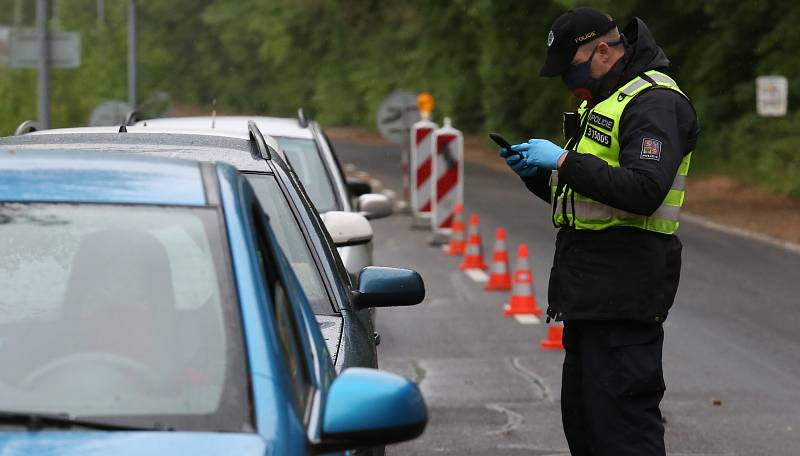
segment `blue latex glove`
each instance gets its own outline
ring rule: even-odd
[[[511,169],[521,177],[527,177],[537,173],[537,168],[528,163],[518,154],[512,152],[507,149],[501,149],[499,153],[500,156],[505,159],[506,163],[511,167]]]
[[[524,155],[524,162],[528,164],[528,167],[535,167],[550,170],[554,170],[558,168],[558,160],[565,152],[565,150],[552,142],[544,139],[531,139],[526,143],[520,144],[512,146],[512,149],[518,151]]]

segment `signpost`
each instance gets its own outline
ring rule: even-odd
[[[50,125],[50,97],[49,76],[51,67],[60,68],[76,68],[80,66],[80,34],[76,32],[50,32],[48,25],[50,17],[50,0],[36,0],[36,28],[30,28],[16,27],[10,32],[8,65],[12,68],[37,68],[38,120],[39,127],[46,130]],[[21,8],[17,2],[15,12],[15,24],[19,24],[21,20]]]
[[[38,42],[36,48],[37,64],[38,68],[37,77],[38,109],[38,120],[41,129],[48,129],[50,126],[50,116],[49,79],[51,48],[48,23],[49,19],[49,0],[37,0],[36,7],[37,36]]]
[[[129,0],[128,15],[128,89],[129,103],[134,110],[138,108],[137,99],[137,31],[136,0]]]
[[[420,114],[416,105],[417,93],[410,91],[396,91],[389,94],[383,101],[379,107],[376,118],[378,129],[387,140],[394,143],[405,145],[401,155],[403,186],[403,200],[396,209],[399,212],[407,211],[410,194],[409,190],[410,186],[409,160],[410,148],[409,140],[411,126],[420,120]]]
[[[777,117],[786,115],[788,106],[788,82],[786,77],[777,75],[771,75],[769,76],[759,76],[756,80],[756,102],[757,114],[761,116],[770,116]]]

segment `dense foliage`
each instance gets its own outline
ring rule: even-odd
[[[398,88],[431,91],[437,98],[436,116],[450,115],[457,126],[470,131],[500,130],[512,137],[544,136],[557,139],[560,128],[560,111],[570,109],[575,102],[558,81],[537,78],[549,24],[562,10],[577,3],[566,0],[404,0],[139,0],[141,96],[165,89],[178,103],[210,107],[213,99],[226,111],[290,114],[301,104],[324,123],[372,125],[377,106],[385,93]],[[800,196],[800,137],[797,126],[800,79],[800,57],[789,49],[800,37],[800,3],[783,0],[708,0],[704,2],[627,0],[589,0],[584,3],[609,11],[622,25],[635,15],[646,21],[672,61],[672,73],[695,102],[704,134],[696,156],[696,170],[724,171]],[[92,108],[105,99],[126,99],[126,0],[105,0],[105,21],[97,21],[97,0],[58,0],[52,25],[56,29],[82,31],[83,63],[79,70],[53,70],[53,123],[57,126],[84,124]],[[35,71],[0,69],[0,133],[7,134],[23,119],[35,117]],[[762,74],[782,74],[789,78],[791,115],[779,120],[755,117],[755,76]],[[0,25],[15,22],[15,5],[20,4],[22,24],[32,25],[34,1],[0,0]]]

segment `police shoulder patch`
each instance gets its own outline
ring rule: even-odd
[[[644,159],[651,160],[660,161],[660,156],[662,144],[660,140],[649,138],[643,138],[641,151],[640,155],[640,159]]]
[[[587,128],[584,136],[585,136],[606,147],[611,147],[611,137],[607,134],[600,131],[588,125]]]

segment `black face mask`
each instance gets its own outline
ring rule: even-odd
[[[597,49],[597,45],[586,61],[569,67],[567,71],[562,76],[562,80],[569,90],[578,98],[582,100],[586,100],[591,107],[592,101],[598,92],[606,75],[596,79],[591,76],[591,63]],[[620,39],[614,42],[606,43],[610,46],[616,46],[624,43],[624,37],[621,33]]]

